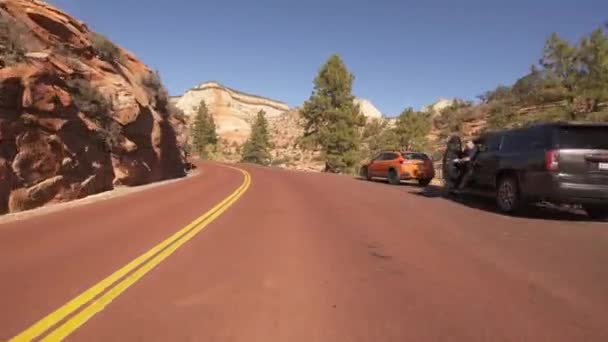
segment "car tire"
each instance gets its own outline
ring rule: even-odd
[[[368,167],[365,166],[361,168],[360,173],[361,178],[362,178],[369,181],[373,179],[372,178],[369,173]]]
[[[496,201],[498,209],[502,212],[508,214],[512,214],[518,212],[522,205],[519,186],[518,182],[516,178],[512,176],[502,176],[498,181],[496,195]]]
[[[608,220],[608,208],[604,207],[592,206],[584,206],[584,208],[587,214],[591,219],[598,220]]]
[[[389,184],[393,185],[397,185],[400,184],[400,180],[399,176],[395,170],[394,169],[390,169],[388,173],[388,180]]]
[[[432,180],[433,179],[419,179],[418,182],[419,185],[425,187],[429,185]]]

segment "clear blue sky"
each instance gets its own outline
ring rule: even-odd
[[[395,115],[408,105],[417,108],[433,102],[440,97],[458,97],[471,99],[499,84],[510,84],[528,71],[531,64],[538,61],[545,38],[554,31],[571,40],[576,40],[608,21],[608,0],[458,0],[375,0],[241,0],[211,1],[183,0],[163,1],[109,0],[103,1],[49,0],[55,5],[88,23],[90,27],[137,54],[145,63],[160,71],[164,82],[172,95],[181,94],[187,89],[206,80],[215,80],[237,89],[285,101],[292,106],[300,105],[310,96],[313,78],[321,64],[333,53],[339,53],[356,77],[354,91],[357,96],[370,99],[386,115]]]

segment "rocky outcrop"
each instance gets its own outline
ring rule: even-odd
[[[371,101],[365,99],[359,98],[355,98],[354,103],[357,105],[359,105],[360,111],[366,118],[373,119],[378,119],[383,117],[383,114],[375,107]]]
[[[459,99],[447,99],[441,98],[435,102],[431,105],[425,106],[421,109],[421,111],[426,112],[440,113],[442,110],[453,105],[459,101]]]
[[[165,91],[154,73],[131,53],[118,47],[89,31],[87,26],[57,9],[41,1],[3,0],[0,4],[0,15],[9,28],[20,27],[20,33],[3,39],[16,39],[25,52],[19,59],[10,58],[0,53],[0,163],[0,212],[23,210],[53,202],[70,200],[111,189],[117,184],[136,185],[184,175],[184,156],[175,132],[183,129],[185,121],[171,113]]]

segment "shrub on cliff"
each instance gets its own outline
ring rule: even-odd
[[[169,114],[173,116],[177,119],[184,122],[187,120],[186,114],[179,108],[173,104],[169,102],[167,108]]]
[[[175,109],[171,108],[169,100],[169,95],[161,80],[159,72],[157,71],[148,74],[142,79],[141,83],[145,88],[149,98],[153,100],[153,104],[154,108],[163,114],[165,114]]]
[[[22,42],[22,36],[24,28],[17,22],[9,18],[2,16],[0,12],[0,67],[13,65],[22,61],[25,59],[26,50]]]
[[[109,39],[102,35],[94,32],[89,32],[89,38],[96,53],[99,58],[107,62],[114,63],[124,63],[125,59],[120,49],[112,42]]]
[[[245,162],[254,163],[264,165],[269,165],[271,160],[270,150],[272,146],[269,133],[268,122],[265,116],[265,113],[262,109],[257,115],[256,119],[252,126],[251,134],[249,138],[242,147],[242,161]]]
[[[326,171],[333,172],[354,172],[361,157],[359,149],[361,143],[360,128],[365,125],[365,118],[361,113],[359,107],[353,103],[352,86],[354,78],[338,55],[332,55],[319,71],[314,81],[313,95],[305,102],[301,115],[304,120],[304,134],[301,140],[302,146],[311,149],[320,149],[325,159]]]
[[[99,136],[109,149],[116,147],[120,140],[122,128],[111,116],[111,103],[95,88],[87,80],[80,78],[71,78],[66,82],[75,106],[86,116],[91,119],[99,125]]]

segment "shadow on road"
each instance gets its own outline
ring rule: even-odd
[[[356,179],[361,181],[375,183],[382,184],[393,187],[398,186],[412,187],[413,188],[422,189],[423,187],[419,185],[417,181],[402,181],[397,185],[390,185],[386,179],[379,179],[375,178],[369,181],[365,179],[360,177],[356,177]]]
[[[533,219],[564,221],[577,221],[582,222],[586,221],[593,222],[585,213],[582,209],[563,206],[558,206],[547,203],[540,203],[529,206],[517,214],[518,217]],[[413,194],[427,198],[440,198],[448,200],[470,208],[487,211],[498,214],[502,214],[497,209],[493,198],[480,196],[469,194],[460,194],[458,195],[450,194],[441,186],[430,185],[425,188],[418,191],[412,191]]]
[[[386,180],[378,179],[374,179],[369,182],[384,185],[390,187],[394,187],[398,186],[407,188],[408,193],[427,198],[438,198],[451,201],[458,204],[469,208],[491,212],[496,214],[505,215],[497,210],[495,202],[493,198],[470,194],[463,194],[455,195],[447,193],[442,186],[432,185],[424,187],[415,182],[406,182],[402,181],[399,185],[390,185]],[[603,222],[590,219],[582,209],[563,206],[559,206],[546,203],[540,203],[529,206],[517,214],[517,217],[532,219],[552,221],[594,222]],[[358,177],[360,181],[368,181]]]

